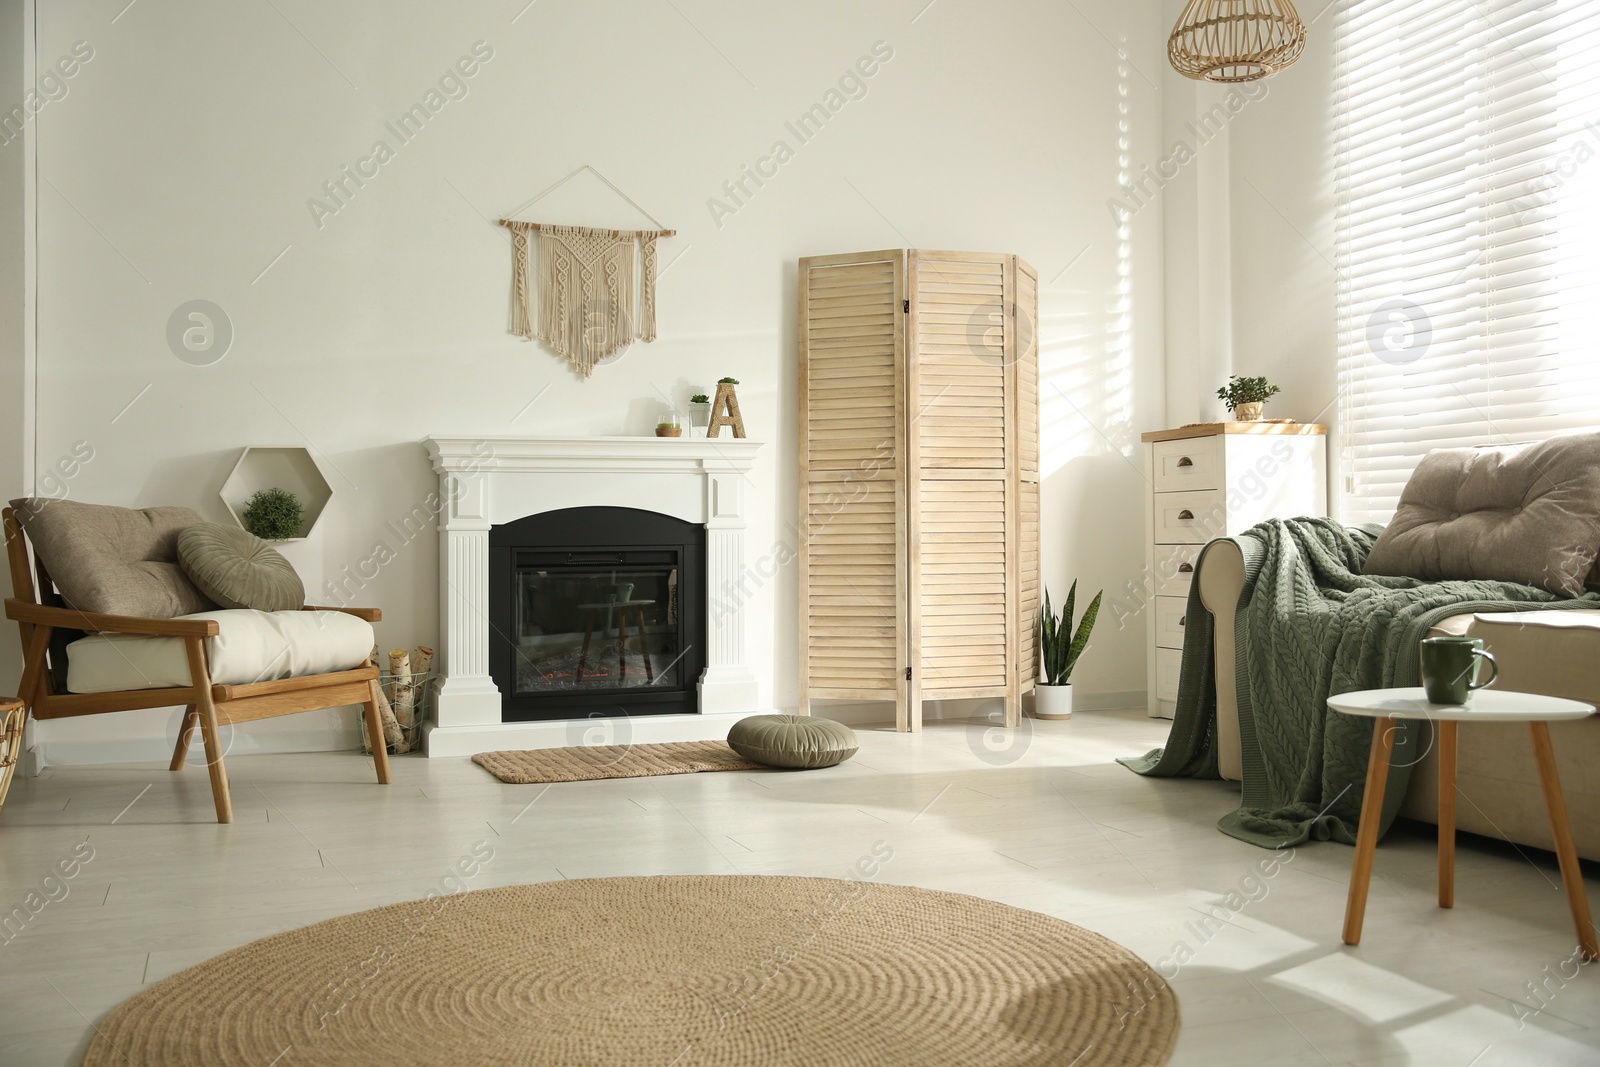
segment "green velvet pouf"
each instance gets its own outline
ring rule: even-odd
[[[834,766],[853,756],[859,747],[856,735],[849,727],[835,721],[809,716],[771,714],[752,716],[741,720],[730,729],[727,740],[730,747],[745,759],[768,766],[793,769],[813,769]]]

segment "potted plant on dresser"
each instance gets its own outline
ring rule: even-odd
[[[1101,604],[1103,592],[1097,593],[1085,611],[1075,630],[1072,623],[1075,605],[1076,582],[1074,580],[1062,613],[1058,616],[1053,610],[1047,588],[1040,618],[1039,643],[1043,668],[1041,680],[1036,683],[1034,717],[1049,720],[1062,720],[1071,718],[1073,701],[1070,679],[1076,664],[1087,644]]]
[[[691,396],[690,403],[690,419],[691,437],[705,438],[710,419],[710,395],[703,393],[696,393]]]
[[[1281,391],[1279,387],[1270,383],[1266,377],[1230,375],[1228,383],[1217,391],[1217,397],[1224,401],[1229,412],[1235,415],[1237,421],[1258,421],[1262,419],[1264,406],[1269,399]]]

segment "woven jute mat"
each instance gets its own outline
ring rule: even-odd
[[[748,876],[673,876],[566,881],[477,891],[373,909],[259,940],[172,976],[120,1005],[101,1023],[84,1060],[85,1067],[259,1065],[541,1065],[807,1067],[976,1067],[1165,1064],[1180,1026],[1176,996],[1157,974],[1122,946],[1069,923],[987,900],[933,890],[831,879]]]
[[[708,740],[634,745],[593,746],[484,752],[473,756],[473,760],[503,782],[514,784],[528,784],[638,777],[701,772],[761,769],[761,765],[746,760],[733,751],[724,740]]]

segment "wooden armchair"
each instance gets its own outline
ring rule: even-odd
[[[365,725],[380,784],[389,784],[390,773],[378,705],[378,667],[369,659],[362,667],[330,673],[233,685],[212,683],[208,659],[208,639],[220,634],[215,620],[150,618],[91,613],[45,603],[55,586],[35,553],[32,562],[24,531],[10,507],[1,509],[13,592],[5,602],[5,615],[18,623],[25,657],[19,696],[38,720],[181,705],[187,706],[170,766],[174,772],[182,768],[195,728],[201,731],[218,821],[229,824],[234,819],[219,732],[219,726],[354,704],[363,705]],[[191,686],[138,689],[114,692],[76,693],[60,691],[50,662],[52,637],[58,630],[180,638],[185,642]],[[374,623],[382,617],[378,609],[308,607],[304,610],[340,611]]]

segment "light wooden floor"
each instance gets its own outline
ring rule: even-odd
[[[1032,723],[1023,745],[999,748],[988,724],[933,723],[920,738],[863,730],[860,755],[836,770],[806,773],[724,773],[542,786],[503,786],[467,760],[394,759],[395,785],[373,785],[369,762],[354,753],[231,758],[236,825],[215,825],[202,763],[176,775],[154,766],[54,768],[37,780],[18,780],[0,819],[0,916],[46,889],[45,878],[85,840],[94,854],[8,942],[0,933],[0,1065],[77,1064],[96,1020],[122,999],[186,966],[260,936],[375,905],[420,897],[440,885],[456,861],[487,841],[495,853],[470,888],[553,879],[652,873],[783,873],[839,876],[879,840],[895,849],[881,879],[975,894],[1059,916],[1103,933],[1159,964],[1182,942],[1192,952],[1174,979],[1185,1018],[1175,1064],[1527,1065],[1600,1063],[1600,967],[1585,967],[1572,978],[1572,934],[1553,858],[1469,840],[1459,853],[1457,905],[1452,913],[1434,907],[1434,844],[1423,832],[1402,829],[1380,846],[1363,946],[1348,950],[1339,940],[1351,849],[1327,843],[1302,847],[1270,878],[1256,870],[1272,854],[1219,835],[1212,824],[1234,805],[1237,791],[1220,782],[1143,780],[1110,761],[1161,744],[1165,727],[1133,712],[1081,714],[1068,723]]]

